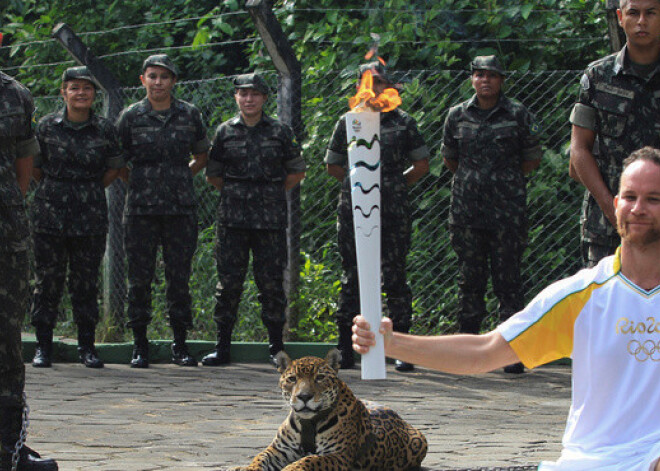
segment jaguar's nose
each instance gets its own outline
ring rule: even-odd
[[[296,395],[297,399],[301,400],[303,403],[307,403],[313,396],[313,394],[305,393],[300,393]]]

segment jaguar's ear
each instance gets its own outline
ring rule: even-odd
[[[334,370],[338,372],[340,368],[341,357],[341,353],[338,349],[334,348],[327,353],[327,355],[325,359],[329,366],[333,368]]]
[[[278,371],[282,374],[291,364],[292,360],[284,350],[280,350],[275,356],[274,360]]]

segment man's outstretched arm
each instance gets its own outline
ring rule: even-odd
[[[421,366],[453,374],[475,374],[488,372],[520,361],[514,351],[502,336],[496,331],[480,335],[459,334],[455,335],[427,336],[418,336],[393,332],[392,321],[388,318],[383,318],[380,331],[384,336],[386,356]],[[369,324],[363,316],[358,316],[354,319],[353,332],[353,346],[355,351],[361,354],[367,353],[375,343],[375,335],[370,329]]]

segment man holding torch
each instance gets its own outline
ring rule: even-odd
[[[380,212],[382,259],[383,288],[387,296],[387,306],[396,331],[407,333],[411,327],[412,313],[412,292],[407,282],[405,270],[407,254],[410,246],[411,228],[411,213],[408,201],[408,188],[429,171],[429,150],[417,128],[416,121],[406,113],[397,108],[380,114],[380,155],[381,177],[380,189],[381,197]],[[338,207],[338,243],[343,269],[339,306],[336,316],[339,332],[339,348],[342,354],[341,368],[351,368],[354,364],[351,342],[351,325],[353,317],[360,311],[358,275],[350,179],[347,171],[348,155],[347,135],[345,119],[342,115],[336,124],[325,157],[328,173],[342,183]],[[374,95],[378,96],[387,89],[393,89],[394,85],[381,62],[375,61],[359,67],[359,80],[368,71],[372,73]],[[411,371],[414,365],[399,361],[395,368],[400,371]]]
[[[452,374],[476,374],[490,371],[521,361],[530,369],[569,356],[572,361],[572,403],[563,440],[563,449],[557,463],[542,462],[539,471],[660,471],[660,396],[657,392],[660,367],[660,323],[654,314],[660,310],[660,149],[645,147],[632,153],[624,162],[618,193],[613,202],[618,232],[623,242],[615,254],[604,258],[597,265],[548,286],[522,310],[488,333],[429,336],[416,336],[393,333],[390,319],[383,319],[380,327],[386,355]],[[374,333],[362,315],[355,318],[353,341],[356,351],[365,355],[375,344]]]

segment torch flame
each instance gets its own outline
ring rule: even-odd
[[[402,103],[401,99],[397,90],[393,88],[387,88],[380,94],[376,96],[373,90],[373,74],[371,70],[366,70],[362,76],[360,85],[357,92],[353,97],[349,98],[349,106],[352,112],[370,111],[387,112],[393,110]]]

